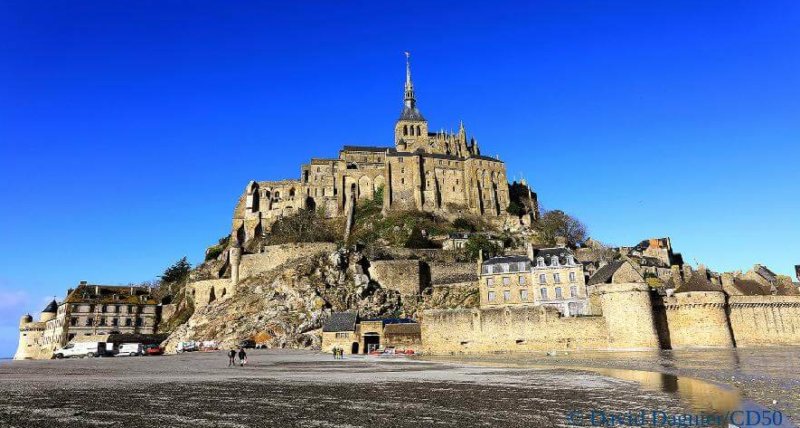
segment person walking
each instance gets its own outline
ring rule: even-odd
[[[338,358],[338,349],[337,347],[333,347],[332,350],[333,358],[336,359]]]
[[[239,359],[240,367],[243,367],[247,362],[247,356],[244,348],[240,348],[238,355]]]
[[[236,353],[235,349],[230,349],[228,353],[229,361],[228,367],[235,365],[235,361]]]

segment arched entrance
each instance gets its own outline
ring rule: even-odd
[[[380,337],[378,333],[365,333],[363,337],[364,343],[364,352],[367,353],[380,348]]]
[[[211,303],[216,300],[215,292],[213,287],[211,287],[209,295],[209,298],[208,303]]]
[[[359,350],[359,343],[357,342],[353,342],[351,348],[351,353],[355,355],[356,354],[358,354]]]
[[[313,197],[307,197],[306,200],[306,209],[309,211],[315,211],[316,209],[316,203]]]

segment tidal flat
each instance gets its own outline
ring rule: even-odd
[[[739,388],[733,383],[688,381],[688,371],[659,377],[672,386],[662,387],[652,384],[655,365],[665,361],[659,354],[633,353],[633,357],[621,353],[546,355],[472,357],[463,359],[439,359],[355,356],[336,361],[329,355],[306,351],[274,350],[251,350],[245,367],[229,367],[224,351],[152,357],[129,357],[36,361],[0,362],[0,425],[12,427],[161,426],[236,427],[367,427],[380,426],[403,427],[435,426],[550,427],[601,426],[594,423],[613,416],[636,423],[636,415],[691,415],[748,404],[740,399]],[[766,370],[758,376],[763,382],[781,377],[786,394],[796,394],[796,371],[790,375],[786,370]],[[731,363],[713,356],[703,359],[695,355],[695,360],[707,362],[709,371]],[[681,393],[681,389],[704,390],[701,401]],[[782,399],[775,408],[784,409],[789,398]],[[642,366],[628,367],[622,362],[629,360]],[[706,368],[693,373],[701,378]]]

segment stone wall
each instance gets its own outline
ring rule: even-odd
[[[800,345],[800,296],[731,296],[728,301],[730,322],[735,342],[737,347],[780,345]]]
[[[196,281],[187,284],[185,292],[194,300],[195,311],[216,300],[229,297],[233,292],[233,288],[230,279],[215,279],[211,280]]]
[[[552,308],[523,306],[515,307],[480,309],[459,309],[429,310],[424,312],[421,325],[423,352],[434,355],[472,353],[542,351],[556,350],[603,349],[608,348],[608,332],[603,317],[585,317],[563,318]]]
[[[422,262],[418,260],[379,260],[370,263],[369,272],[371,278],[380,284],[382,288],[399,291],[402,295],[414,295],[419,294],[423,286],[424,275]]]
[[[435,286],[439,285],[470,282],[477,283],[478,277],[475,263],[461,263],[457,262],[451,263],[431,262],[429,264],[430,270],[431,284]]]
[[[733,344],[725,306],[725,295],[721,292],[688,292],[684,293],[677,293],[672,297],[665,297],[664,301],[670,346],[674,349],[705,347],[716,347],[731,348]]]
[[[263,252],[255,254],[250,254],[242,255],[239,267],[239,279],[242,280],[255,275],[272,270],[280,265],[289,261],[310,256],[317,253],[332,253],[336,251],[337,247],[335,243],[298,243],[296,244],[287,244],[270,246],[264,247]]]

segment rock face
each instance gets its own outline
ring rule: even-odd
[[[349,311],[358,311],[361,317],[410,316],[414,314],[404,312],[404,302],[409,308],[417,306],[417,296],[408,296],[405,303],[399,292],[384,288],[369,276],[369,262],[360,252],[343,249],[328,254],[316,255],[290,261],[268,271],[242,280],[237,286],[235,295],[214,302],[197,310],[186,323],[177,328],[164,343],[168,352],[174,351],[178,342],[190,340],[215,340],[224,348],[234,347],[240,340],[253,338],[269,347],[306,348],[320,346],[321,326],[332,312]]]

